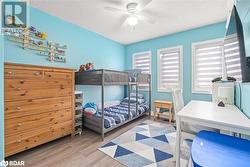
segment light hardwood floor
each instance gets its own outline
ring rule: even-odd
[[[117,129],[107,134],[104,141],[102,141],[100,135],[93,132],[89,130],[85,129],[82,136],[77,136],[73,138],[69,136],[51,142],[26,151],[7,158],[6,160],[20,160],[25,161],[25,166],[30,167],[122,167],[123,165],[101,152],[96,150],[101,146],[107,142],[127,131],[133,127],[144,121],[148,119],[148,116],[143,116],[145,117],[140,118]],[[167,123],[166,121],[163,122]]]

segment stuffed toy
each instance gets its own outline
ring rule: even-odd
[[[87,63],[86,66],[86,70],[93,70],[94,68],[94,67],[93,63]]]
[[[86,66],[85,65],[81,65],[79,71],[80,72],[86,71]]]

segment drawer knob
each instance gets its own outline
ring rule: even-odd
[[[20,96],[26,96],[27,91],[23,92],[25,93],[20,94]]]
[[[13,72],[11,71],[9,71],[8,74],[13,74]]]
[[[21,126],[23,124],[19,123],[18,122],[17,126]]]
[[[20,110],[21,110],[21,107],[18,107],[15,109]]]
[[[21,143],[21,140],[17,140],[17,143]]]
[[[26,80],[21,80],[20,82],[22,85],[25,81]]]
[[[18,90],[18,91],[22,89],[19,87],[17,87],[16,90]]]
[[[34,75],[40,75],[40,72],[35,72]]]

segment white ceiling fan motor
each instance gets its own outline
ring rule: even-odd
[[[126,9],[120,8],[110,7],[108,6],[103,8],[106,10],[113,12],[118,12],[122,14],[125,14],[127,18],[126,19],[121,26],[128,25],[134,29],[136,28],[134,27],[138,24],[139,20],[145,21],[151,24],[153,24],[155,23],[155,19],[147,15],[140,13],[144,8],[152,2],[152,0],[142,0],[144,1],[140,1],[140,3],[129,1],[131,2],[125,5]]]
[[[127,11],[130,13],[135,13],[138,6],[138,3],[137,3],[131,2],[133,3],[128,3],[126,7],[127,7]]]

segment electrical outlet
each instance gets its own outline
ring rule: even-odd
[[[247,57],[247,61],[246,64],[249,69],[250,67],[250,57]]]

